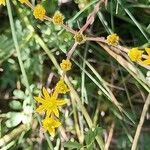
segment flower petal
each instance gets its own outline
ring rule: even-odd
[[[53,128],[49,128],[48,130],[49,134],[53,137],[55,136],[55,129]]]
[[[150,48],[145,48],[146,53],[147,51],[148,56],[150,56]]]
[[[59,117],[59,112],[57,108],[55,108],[54,107],[53,112],[57,117]]]
[[[144,65],[150,65],[150,58],[149,59],[139,62]]]
[[[34,99],[40,103],[45,103],[45,100],[43,98],[39,97],[34,97]]]
[[[59,127],[61,124],[61,122],[57,121],[55,121],[55,128]]]
[[[56,101],[57,105],[58,106],[59,106],[63,105],[67,103],[67,100],[63,100],[59,99]]]
[[[53,110],[47,110],[46,114],[46,118],[47,118],[51,115],[52,111]]]
[[[39,112],[43,112],[45,109],[43,105],[41,105],[34,111]]]
[[[44,86],[42,90],[43,92],[43,96],[44,94],[45,99],[50,99],[50,96],[48,92]]]

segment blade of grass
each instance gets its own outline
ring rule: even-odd
[[[12,146],[13,148],[16,142],[16,140],[14,140],[12,141],[5,146],[2,147],[1,150],[8,150],[12,148]]]
[[[71,100],[73,111],[74,120],[74,124],[77,136],[80,143],[83,143],[84,137],[80,130],[78,121],[77,108],[75,101],[75,99],[73,95],[72,94],[71,92],[70,94]]]
[[[0,139],[0,147],[4,147],[2,146],[6,145],[6,143],[8,143],[12,141],[16,138],[24,131],[25,131],[29,130],[27,125],[22,124],[20,125],[7,134],[5,135],[1,138]]]
[[[146,114],[148,110],[150,103],[150,94],[149,94],[145,102],[142,112],[139,123],[137,127],[135,135],[133,141],[132,145],[131,150],[136,150],[138,142],[138,140],[140,136],[141,131],[146,115]]]
[[[88,125],[90,128],[94,127],[93,123],[89,115],[81,101],[79,96],[75,90],[67,77],[65,77],[65,81],[67,84],[72,93],[73,94],[78,105],[78,106],[82,112],[86,120]],[[100,135],[96,137],[97,143],[98,143],[101,150],[104,150],[104,143],[102,138]]]
[[[109,27],[107,22],[104,18],[102,13],[99,11],[98,14],[99,19],[103,25],[108,34],[109,34],[113,32]]]
[[[84,71],[82,71],[81,76],[81,95],[82,103],[86,102],[87,103],[88,103],[87,92],[86,94],[85,80],[85,75]],[[82,67],[85,69],[86,67],[86,63],[85,62],[87,55],[87,53],[89,45],[87,42],[86,45],[85,50],[83,58],[83,63]]]
[[[95,84],[96,86],[97,84],[97,86],[109,100],[120,110],[120,112],[124,113],[127,118],[134,124],[135,124],[134,120],[130,117],[128,113],[123,109],[121,107],[112,93],[111,94],[107,92],[105,88],[103,88],[103,86],[99,84],[99,83],[95,78],[94,79],[92,75],[82,68],[82,66],[73,59],[72,59],[79,68],[83,70],[86,74]],[[123,118],[121,116],[120,114],[120,116],[123,121]]]
[[[133,105],[131,101],[131,100],[128,89],[127,88],[123,75],[122,71],[119,65],[119,69],[121,76],[123,84],[126,94],[127,98],[129,102],[129,104],[131,108],[132,112],[134,115],[135,117],[135,113]]]
[[[144,31],[141,26],[135,18],[128,9],[124,7],[121,1],[122,0],[117,0],[117,1],[128,15],[131,19],[141,32],[148,42],[150,42],[150,39],[149,38]]]
[[[115,32],[114,20],[113,9],[113,0],[111,0],[110,10],[111,16],[111,27],[113,32]]]
[[[16,34],[14,23],[13,19],[12,12],[9,0],[6,0],[8,14],[10,23],[11,30],[14,43],[15,48],[16,50],[19,63],[22,74],[25,81],[25,84],[27,85],[25,85],[28,90],[30,98],[30,104],[32,104],[33,106],[32,96],[28,80],[25,70],[23,64],[21,57],[20,49],[19,46]]]
[[[68,24],[70,24],[75,20],[87,9],[92,5],[99,1],[100,0],[94,0],[92,1],[81,10],[77,13],[76,14],[75,16],[68,20]]]
[[[86,65],[89,67],[89,68],[94,74],[98,79],[102,85],[101,85],[92,77],[93,76],[89,74],[85,69],[81,67],[91,79],[93,81],[95,82],[93,83],[97,83],[96,84],[101,90],[108,98],[108,99],[114,103],[118,108],[121,112],[122,108],[121,109],[120,105],[115,98],[111,91],[107,86],[106,83],[99,74],[98,72],[97,74],[97,72],[88,61],[85,60]],[[83,60],[83,58],[77,51],[77,53],[82,60]],[[77,66],[80,66],[77,62],[75,62],[79,65]]]

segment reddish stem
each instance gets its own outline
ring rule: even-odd
[[[75,48],[76,48],[78,44],[75,42],[74,44],[67,54],[67,59],[70,59],[75,50]]]

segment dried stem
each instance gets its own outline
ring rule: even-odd
[[[111,126],[107,140],[105,146],[105,150],[109,150],[109,147],[113,136],[115,124],[114,121]]]
[[[78,44],[75,42],[74,44],[67,54],[67,59],[70,59],[76,48]]]
[[[79,32],[82,33],[86,30],[88,26],[92,24],[94,21],[95,16],[99,10],[100,9],[100,5],[104,3],[104,1],[102,0],[101,1],[97,3],[92,13],[91,13],[87,19],[86,23],[85,24],[80,30]]]
[[[86,41],[90,41],[101,42],[106,43],[106,41],[104,37],[86,37]]]
[[[52,22],[52,18],[51,18],[47,16],[45,16],[44,19],[48,21]]]
[[[32,9],[33,11],[34,7],[29,1],[25,4]]]
[[[60,25],[67,31],[68,31],[73,34],[77,34],[75,33],[77,32],[68,26],[64,24]]]
[[[74,93],[70,93],[71,100],[73,109],[74,123],[75,128],[78,139],[80,142],[81,143],[83,143],[83,137],[81,133],[78,121],[77,110],[75,99],[74,95],[72,94]]]
[[[6,145],[6,142],[7,144],[10,140],[11,141],[21,134],[23,131],[27,131],[28,130],[27,125],[21,124],[21,125],[14,129],[8,134],[7,134],[3,137],[0,139],[0,147],[4,147],[2,146]]]
[[[136,150],[137,144],[138,144],[138,140],[140,136],[141,131],[145,118],[147,112],[150,104],[150,94],[149,94],[145,102],[142,113],[140,119],[139,123],[137,127],[135,135],[133,141],[132,145],[131,150]]]

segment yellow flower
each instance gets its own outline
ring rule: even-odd
[[[51,117],[50,118],[46,117],[42,122],[43,126],[44,129],[49,132],[50,135],[54,137],[55,135],[55,128],[58,128],[61,124],[62,123],[57,120]]]
[[[57,93],[61,93],[64,94],[69,91],[69,90],[63,79],[59,79],[61,80],[56,84],[55,90]]]
[[[113,33],[113,34],[107,36],[107,43],[114,46],[118,45],[119,41],[119,36],[117,34]]]
[[[45,16],[46,12],[43,6],[39,4],[38,5],[34,7],[33,14],[36,19],[41,19],[39,20],[43,21]]]
[[[53,23],[56,25],[62,25],[63,24],[64,16],[58,11],[56,11],[52,19]]]
[[[71,69],[72,65],[72,64],[69,59],[64,60],[63,58],[61,65],[60,63],[60,66],[63,71],[69,71]]]
[[[0,0],[0,5],[4,5],[5,7],[5,0]]]
[[[43,96],[41,97],[34,97],[34,99],[40,103],[42,104],[35,110],[38,112],[44,112],[44,111],[46,112],[46,116],[48,117],[52,114],[55,114],[58,118],[59,116],[59,114],[58,107],[63,105],[66,104],[66,101],[61,99],[57,99],[57,97],[52,94],[53,95],[49,95],[48,91],[43,87]]]
[[[78,44],[82,44],[86,41],[86,37],[82,34],[79,32],[77,32],[74,37],[76,43],[77,42]]]
[[[27,0],[19,0],[19,2],[23,4],[23,3],[27,3],[29,1]]]
[[[143,51],[142,51],[137,48],[133,48],[129,50],[128,55],[131,60],[136,62],[137,61],[141,61]]]
[[[150,48],[145,48],[145,50],[147,53],[148,54],[146,59],[142,61],[140,61],[141,64],[146,65],[150,65]]]

